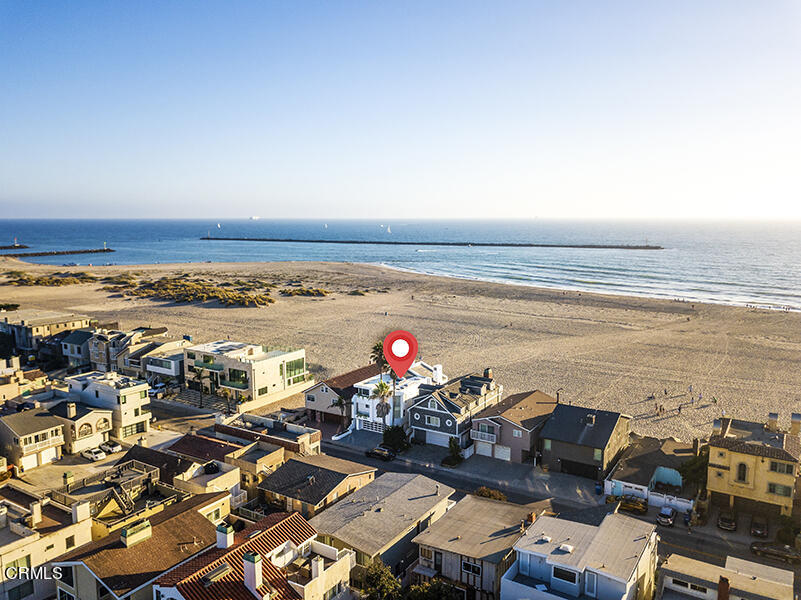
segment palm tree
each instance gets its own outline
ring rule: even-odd
[[[379,366],[380,372],[382,375],[389,366],[384,355],[383,344],[383,340],[379,340],[372,346],[370,354],[370,362]]]
[[[340,411],[344,421],[340,424],[340,428],[344,423],[346,410],[349,410],[353,403],[351,399],[345,399],[341,397],[337,397],[331,404],[330,407],[337,407]]]
[[[385,427],[387,426],[386,417],[390,411],[390,406],[386,399],[392,396],[392,390],[388,384],[383,381],[379,381],[374,387],[370,397],[374,399],[379,399],[379,403],[376,407],[376,415],[383,419]]]
[[[199,399],[199,407],[202,408],[203,406],[203,380],[209,380],[209,374],[205,373],[201,370],[194,370],[192,377],[193,382],[198,383]]]

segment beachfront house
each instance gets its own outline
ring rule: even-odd
[[[652,600],[654,593],[657,559],[657,537],[655,525],[629,516],[613,513],[606,516],[599,526],[546,516],[539,517],[514,545],[515,559],[501,579],[500,600],[563,598],[595,598],[599,600]]]
[[[87,449],[96,448],[102,443],[107,441],[112,430],[112,410],[95,408],[79,402],[74,402],[70,398],[49,408],[49,413],[61,422],[64,435],[64,451],[68,454],[77,454]]]
[[[462,376],[442,384],[420,384],[418,396],[413,399],[408,410],[410,426],[415,440],[419,442],[437,446],[448,447],[452,438],[457,440],[461,448],[473,447],[470,435],[473,416],[490,406],[497,404],[502,399],[503,387],[492,377],[492,372],[489,368],[484,370],[483,376],[475,374]]]
[[[355,580],[362,580],[367,568],[374,562],[379,561],[388,566],[395,575],[403,577],[406,571],[416,565],[417,548],[413,542],[415,537],[443,517],[454,502],[449,498],[456,490],[422,475],[407,473],[387,472],[378,477],[373,482],[354,492],[346,500],[330,506],[310,520],[324,542],[340,549],[350,549],[356,552],[356,562],[352,575]]]
[[[715,420],[709,443],[709,461],[707,479],[707,486],[713,504],[738,511],[759,512],[769,515],[783,515],[788,516],[792,515],[801,455],[801,414],[792,413],[790,431],[784,431],[779,428],[777,413],[770,413],[766,423],[723,418]]]
[[[237,402],[245,403],[241,410],[251,410],[285,398],[307,388],[311,379],[306,366],[305,349],[276,348],[227,340],[218,340],[207,343],[184,348],[185,385],[190,389],[201,390],[205,393],[230,396]]]
[[[56,334],[89,327],[92,320],[88,316],[74,313],[34,309],[24,309],[11,312],[0,312],[0,333],[11,335],[15,348],[21,353],[36,352],[44,339]]]
[[[17,467],[19,471],[24,472],[52,462],[61,458],[64,441],[63,426],[61,421],[43,409],[34,409],[26,411],[13,413],[0,417],[0,443],[8,463]]]
[[[682,464],[695,456],[699,443],[687,444],[672,438],[663,439],[635,436],[624,451],[604,482],[606,495],[634,495],[647,501],[649,505],[659,507],[667,505],[682,513],[692,509],[697,488],[684,481],[679,471]]]
[[[151,416],[148,394],[149,385],[144,381],[139,380],[113,372],[92,372],[72,376],[65,379],[70,392],[81,402],[89,406],[112,411],[112,429],[109,435],[115,439],[121,440],[146,433],[149,429]]]
[[[89,343],[90,362],[92,370],[103,372],[118,371],[124,363],[123,359],[130,353],[132,347],[146,343],[152,340],[157,340],[166,335],[167,329],[163,327],[158,328],[138,327],[129,331],[124,331],[113,329],[100,328],[93,332],[93,336]]]
[[[90,341],[94,335],[92,330],[84,329],[71,331],[61,342],[62,355],[67,361],[67,365],[73,371],[90,367],[89,352],[89,347]]]
[[[540,432],[541,446],[541,466],[551,471],[567,473],[596,480],[602,479],[613,465],[623,450],[628,445],[631,418],[620,413],[560,403],[554,409],[551,416]]]
[[[517,463],[535,462],[539,432],[551,414],[557,403],[556,399],[540,391],[531,391],[512,395],[485,409],[473,417],[470,434],[474,447],[474,454]]]
[[[380,366],[374,363],[336,376],[317,383],[305,391],[305,407],[310,419],[318,423],[333,423],[345,426],[350,425],[351,415],[351,400],[356,392],[355,384],[380,374]]]
[[[428,582],[436,578],[443,579],[461,590],[465,598],[488,600],[499,597],[502,577],[514,560],[513,546],[522,536],[526,526],[536,518],[529,506],[514,504],[471,495],[467,495],[435,523],[413,539],[419,550],[418,561],[413,570],[417,582]]]
[[[354,384],[355,392],[351,401],[351,415],[356,429],[382,433],[387,426],[408,426],[408,410],[417,400],[422,385],[443,385],[446,380],[441,365],[430,366],[422,362],[414,363],[402,378],[393,379],[390,373],[379,373]],[[388,384],[392,394],[385,398],[376,397],[374,393],[379,381]]]

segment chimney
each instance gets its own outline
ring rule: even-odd
[[[721,435],[722,431],[722,420],[720,419],[714,419],[713,424],[713,432],[712,430],[713,435]]]
[[[797,413],[792,413],[791,417],[791,421],[790,434],[798,436],[797,435],[801,434],[801,414]]]
[[[484,377],[489,379],[493,379],[493,373],[492,368],[488,367],[484,369]]]
[[[243,556],[243,569],[245,586],[259,599],[263,596],[257,591],[262,585],[262,558],[260,554],[252,552],[245,552]]]
[[[36,527],[40,523],[42,519],[42,506],[41,501],[35,501],[29,504],[31,524],[32,527]]]
[[[769,431],[774,432],[778,432],[778,413],[772,412],[768,414],[768,419],[766,427]]]
[[[72,515],[72,523],[78,523],[90,518],[91,517],[90,508],[90,502],[86,501],[81,501],[83,502],[78,502],[72,505],[71,509]]]
[[[717,591],[717,600],[729,600],[730,596],[730,587],[729,580],[725,577],[721,576],[719,580]]]
[[[216,532],[217,548],[224,549],[230,548],[234,542],[234,530],[232,526],[225,523],[221,523],[216,528]]]
[[[9,363],[8,363],[10,367],[16,370],[20,370],[20,357],[18,356],[14,356],[9,359]]]
[[[311,575],[312,579],[316,579],[318,577],[323,573],[324,569],[324,560],[322,556],[316,555],[311,559]]]
[[[438,484],[436,484],[436,495],[439,496],[440,490],[440,485]]]
[[[698,438],[694,438],[692,444],[693,452],[694,456],[699,456],[700,454],[700,439]]]
[[[68,402],[66,407],[67,409],[67,418],[73,418],[75,417],[77,413],[76,404],[73,402]]]
[[[525,533],[526,524],[526,520],[525,519],[521,519],[520,526],[520,532],[521,534]]]

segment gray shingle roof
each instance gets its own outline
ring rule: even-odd
[[[636,485],[649,485],[658,466],[679,470],[680,465],[694,456],[692,445],[683,443],[671,438],[662,440],[651,437],[643,437],[632,440],[629,446],[624,452],[610,477],[619,481],[630,483]]]
[[[402,473],[385,473],[372,482],[312,518],[310,522],[321,534],[333,536],[348,545],[372,557],[384,552],[441,502],[445,502],[456,490],[422,475]]]
[[[58,427],[62,425],[61,421],[57,418],[51,415],[49,411],[42,409],[34,409],[7,415],[0,418],[13,431],[20,436],[30,435],[48,429]]]
[[[70,401],[65,401],[55,405],[49,409],[50,413],[55,416],[76,421],[81,419],[91,413],[96,411],[103,414],[111,415],[112,410],[106,410],[94,408],[80,402],[74,402],[76,412],[74,417],[67,417],[67,405]]]
[[[375,471],[375,467],[322,455],[318,456],[303,457],[299,459],[291,459],[265,478],[258,486],[261,489],[295,499],[308,504],[316,505],[322,501],[335,490],[337,486],[350,476],[359,473]]]
[[[554,409],[551,416],[540,432],[540,438],[560,441],[573,444],[595,448],[605,448],[622,414],[615,412],[562,404],[558,404]],[[595,424],[589,424],[589,415],[594,415]]]
[[[66,343],[76,345],[82,345],[92,338],[94,334],[92,331],[84,330],[73,330],[69,335],[62,340],[62,343]]]

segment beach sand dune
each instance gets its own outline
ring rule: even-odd
[[[443,364],[447,375],[456,376],[490,366],[508,393],[537,389],[553,394],[560,388],[563,401],[627,413],[634,417],[633,428],[639,433],[686,439],[708,435],[713,419],[723,414],[762,421],[774,410],[786,426],[792,411],[801,412],[801,314],[736,307],[551,290],[421,275],[364,264],[292,262],[84,267],[72,268],[104,275],[132,271],[149,278],[188,273],[221,282],[233,278],[270,278],[278,283],[292,281],[332,291],[326,298],[284,297],[273,291],[276,303],[263,308],[233,308],[210,304],[173,304],[138,298],[114,297],[94,283],[50,288],[0,286],[0,301],[18,302],[27,307],[76,310],[129,327],[140,325],[167,326],[173,335],[190,334],[197,342],[228,337],[271,345],[304,346],[315,377],[321,378],[365,364],[372,344],[394,328],[408,329],[417,336],[424,361]],[[40,274],[64,269],[5,260],[0,267]],[[349,295],[355,289],[371,289],[365,296]],[[664,405],[665,413],[656,415],[655,405]],[[688,386],[692,385],[695,402],[691,402]]]

